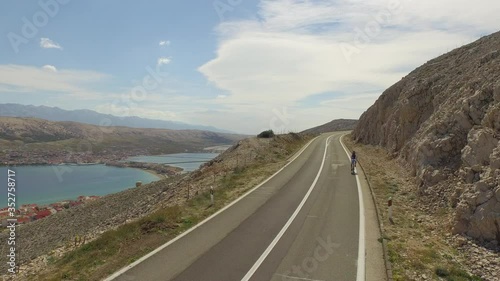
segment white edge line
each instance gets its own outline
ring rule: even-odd
[[[287,222],[280,231],[271,243],[247,273],[241,280],[244,281],[248,281],[253,275],[264,261],[269,254],[275,246],[279,241],[298,214],[312,192],[322,172],[326,157],[329,141],[332,136],[329,136],[325,142],[325,149],[322,162],[319,170],[314,181],[313,182],[308,191],[296,209]]]
[[[283,170],[295,160],[309,147],[311,143],[319,137],[319,136],[313,139],[290,159],[289,162],[275,173],[258,185],[244,194],[240,197],[199,223],[191,228],[187,230],[178,236],[162,245],[151,252],[132,263],[124,267],[110,276],[102,281],[111,281],[144,261],[162,250],[172,244],[179,240],[218,215],[238,202],[259,188],[270,180],[278,174]]]
[[[359,210],[360,215],[359,228],[358,256],[357,269],[357,276],[356,281],[365,281],[365,220],[364,205],[362,191],[358,175],[356,172],[355,176],[358,190]],[[350,155],[346,147],[343,142],[343,137],[346,135],[341,135],[340,142],[346,153],[349,160],[351,155]]]

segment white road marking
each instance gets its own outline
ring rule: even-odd
[[[325,149],[321,165],[315,179],[310,187],[308,191],[298,206],[287,222],[274,239],[264,252],[255,263],[247,273],[242,279],[242,281],[248,281],[253,275],[257,270],[269,254],[276,245],[298,214],[307,200],[315,186],[322,172],[327,154],[328,146],[330,139],[334,136],[329,136],[325,142]]]
[[[287,278],[299,280],[314,281],[323,281],[325,280],[313,279],[305,278],[290,276],[281,274],[277,274],[275,275]]]
[[[340,166],[344,166],[341,164],[331,164],[332,170],[332,177],[335,177],[338,173],[338,169]]]
[[[313,139],[298,152],[294,155],[288,163],[279,170],[264,181],[231,203],[204,220],[183,233],[144,256],[133,263],[121,269],[102,281],[111,281],[118,277],[132,268],[143,262],[147,259],[154,255],[162,250],[185,236],[229,208],[241,200],[249,195],[256,190],[269,181],[283,170],[295,160],[309,147],[311,143],[319,137]]]
[[[356,172],[355,176],[358,190],[359,210],[360,215],[359,228],[358,256],[357,269],[357,281],[365,281],[365,218],[363,198],[362,191],[358,175]],[[350,161],[351,156],[347,149],[343,143],[342,140],[345,135],[341,135],[340,142],[347,155]]]

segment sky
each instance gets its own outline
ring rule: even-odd
[[[119,116],[135,116],[213,126],[238,133],[253,134],[269,128],[279,133],[296,132],[340,118],[357,118],[374,103],[384,90],[430,59],[499,30],[500,1],[494,0],[418,0],[324,0],[168,0],[133,1],[129,0],[38,0],[0,1],[0,103],[12,103],[54,106],[66,109],[88,109]]]

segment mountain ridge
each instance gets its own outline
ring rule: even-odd
[[[13,164],[45,164],[68,163],[94,163],[120,160],[128,156],[145,155],[153,155],[184,152],[198,152],[209,146],[224,145],[232,144],[244,138],[242,135],[217,133],[209,131],[191,130],[148,129],[142,128],[118,127],[106,127],[80,123],[71,121],[57,122],[33,118],[7,117],[0,117],[0,163]]]
[[[0,116],[9,117],[31,117],[43,119],[51,121],[71,121],[95,125],[103,125],[122,126],[136,128],[169,129],[176,130],[184,130],[189,129],[234,134],[234,132],[217,128],[212,126],[196,125],[173,121],[144,118],[136,116],[130,116],[122,117],[109,114],[100,113],[89,109],[69,110],[62,109],[58,107],[27,105],[12,103],[0,104]]]
[[[354,129],[358,121],[359,120],[353,119],[336,119],[322,125],[318,126],[303,131],[300,133],[307,134],[319,134],[328,132],[341,131],[349,131]]]

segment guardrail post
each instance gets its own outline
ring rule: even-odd
[[[393,221],[393,206],[392,197],[389,197],[388,204],[388,210],[389,220],[391,223],[395,223]]]
[[[213,186],[210,186],[210,192],[211,204],[213,207],[214,203],[214,190]]]

